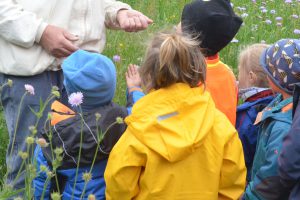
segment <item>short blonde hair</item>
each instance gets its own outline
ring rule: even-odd
[[[147,50],[144,61],[140,70],[141,77],[146,90],[148,92],[152,89],[158,89],[167,87],[175,83],[185,83],[193,87],[197,87],[201,83],[205,84],[206,72],[206,65],[205,58],[199,50],[198,42],[185,36],[179,34],[173,33],[158,33],[152,40]]]
[[[255,73],[257,77],[257,81],[255,82],[253,86],[257,87],[268,88],[269,86],[267,79],[267,76],[262,67],[260,64],[260,59],[262,52],[270,46],[266,44],[257,43],[249,46],[242,50],[239,56],[239,62],[240,70],[244,70],[247,74],[251,71]]]

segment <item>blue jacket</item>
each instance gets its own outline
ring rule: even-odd
[[[284,200],[288,198],[282,194],[283,187],[280,181],[278,173],[278,156],[281,151],[284,137],[288,132],[290,128],[292,120],[292,97],[284,100],[282,100],[282,95],[278,95],[266,108],[263,112],[262,115],[258,115],[258,119],[261,117],[259,121],[259,133],[257,147],[256,152],[253,163],[251,180],[247,187],[244,195],[244,199],[251,200]]]
[[[289,200],[296,200],[300,199],[300,133],[300,106],[299,102],[300,98],[299,99],[300,93],[300,84],[295,86],[294,97],[294,103],[293,108],[294,111],[293,116],[294,116],[292,125],[291,129],[287,135],[284,139],[283,144],[282,151],[279,158],[279,174],[281,181],[285,188],[285,192],[289,195]]]
[[[250,102],[246,102],[242,104],[237,107],[237,113],[236,128],[237,130],[242,143],[243,147],[245,162],[247,169],[247,181],[249,182],[251,178],[251,174],[252,166],[256,148],[257,139],[258,131],[258,127],[254,125],[254,123],[258,113],[262,111],[274,98],[273,96],[268,96],[266,97],[260,98],[255,101]]]
[[[88,199],[88,194],[94,194],[98,200],[105,200],[105,182],[103,176],[107,162],[107,159],[99,162],[94,165],[92,172],[92,179],[86,184],[85,194],[82,199]],[[47,176],[45,172],[41,172],[33,182],[34,187],[35,191],[35,199],[40,200],[43,194],[45,200],[50,200],[50,195],[51,179],[47,180]],[[62,200],[70,200],[72,196],[73,187],[75,179],[76,168],[74,169],[57,170],[58,177],[65,177],[66,181],[65,183],[64,190],[62,193]],[[90,167],[81,167],[78,171],[78,175],[74,192],[74,200],[80,200],[81,194],[82,194],[85,183],[82,178],[82,174],[90,171]],[[40,166],[42,165],[46,166],[50,171],[50,169],[40,147],[38,145],[35,150],[35,156],[37,165],[36,167],[39,172],[40,170]]]

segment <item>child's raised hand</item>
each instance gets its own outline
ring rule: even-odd
[[[137,87],[141,87],[141,80],[138,70],[138,66],[136,65],[130,64],[128,67],[127,72],[125,74],[126,78],[127,88]]]

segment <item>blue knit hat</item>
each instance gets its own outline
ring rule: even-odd
[[[261,65],[274,84],[278,86],[281,89],[289,94],[293,93],[294,84],[300,82],[300,40],[296,39],[282,39],[277,42],[273,45],[268,48],[262,53],[261,60]]]
[[[96,53],[92,53],[82,50],[78,50],[72,54],[63,62],[62,66],[64,77],[64,85],[67,91],[68,95],[75,92],[82,92],[83,96],[83,102],[81,105],[83,111],[89,111],[103,105],[107,104],[112,101],[115,92],[116,86],[116,72],[115,67],[113,63],[110,59],[103,55]]]

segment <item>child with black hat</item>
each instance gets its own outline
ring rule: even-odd
[[[242,19],[235,15],[229,0],[196,0],[185,6],[182,13],[181,23],[178,28],[184,33],[190,34],[201,42],[199,47],[206,58],[207,66],[207,74],[206,85],[212,96],[217,108],[226,115],[233,125],[235,125],[236,117],[237,96],[238,92],[235,77],[231,69],[226,65],[220,61],[218,54],[223,48],[230,43],[238,31],[242,23]]]
[[[37,147],[35,151],[38,175],[33,182],[35,199],[50,199],[50,193],[54,191],[61,193],[61,198],[64,200],[75,199],[73,200],[87,199],[90,194],[97,199],[105,199],[105,184],[103,175],[105,170],[108,157],[112,148],[126,129],[127,126],[123,123],[123,118],[130,114],[133,103],[144,95],[141,89],[137,86],[132,87],[132,85],[139,85],[140,80],[139,75],[135,66],[129,66],[126,76],[128,91],[127,108],[117,105],[112,102],[116,88],[116,70],[112,61],[104,55],[78,50],[67,58],[63,63],[62,67],[64,75],[64,85],[69,96],[69,103],[73,106],[73,110],[57,101],[52,104],[52,116],[50,129],[43,133],[41,133],[40,140],[41,145]],[[58,184],[49,177],[49,172],[55,168],[54,164],[59,158],[53,156],[53,150],[57,148],[61,148],[62,156],[61,163],[56,170],[56,175],[58,178]],[[48,143],[51,145],[44,145]]]

